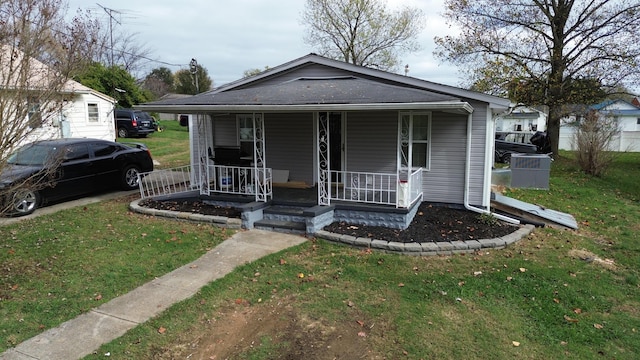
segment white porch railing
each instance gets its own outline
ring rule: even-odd
[[[344,201],[377,204],[392,205],[401,208],[405,208],[410,207],[413,203],[419,199],[422,194],[422,168],[414,171],[404,179],[399,178],[397,174],[364,172],[340,171],[331,171],[328,178],[333,180],[330,187],[330,200]]]
[[[176,168],[163,170],[157,170],[152,172],[142,173],[139,174],[139,187],[142,199],[149,197],[153,197],[188,192],[197,189],[197,185],[191,183],[191,166],[184,166]]]
[[[207,167],[209,182],[208,193],[220,193],[244,195],[255,195],[258,202],[272,197],[272,172],[270,168],[265,169],[259,168],[257,171],[259,178],[256,183],[256,169],[252,167],[240,167],[230,166],[211,165]],[[182,193],[192,191],[200,190],[197,180],[192,181],[192,170],[190,165],[177,168],[162,170],[139,174],[140,193],[142,199],[152,197]]]

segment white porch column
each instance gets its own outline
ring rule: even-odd
[[[330,151],[329,146],[330,142],[329,135],[329,114],[326,112],[319,112],[318,117],[317,148],[318,156],[318,205],[330,205],[331,189],[330,182],[331,178],[330,171]]]
[[[256,201],[267,202],[272,191],[271,175],[266,167],[265,154],[265,136],[264,119],[262,114],[253,114],[253,121],[254,157],[254,182],[256,187],[255,192],[255,197]]]
[[[209,195],[211,178],[209,168],[209,161],[208,157],[209,149],[211,145],[212,131],[211,121],[207,119],[207,115],[202,114],[194,115],[195,119],[196,131],[198,135],[194,140],[194,159],[196,162],[193,166],[192,172],[195,172],[195,176],[197,180],[198,187],[201,195]]]

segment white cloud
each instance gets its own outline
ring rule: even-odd
[[[305,55],[314,51],[303,42],[304,28],[300,23],[300,15],[304,7],[304,0],[261,1],[253,0],[212,1],[208,0],[135,0],[103,0],[98,4],[121,12],[121,25],[114,23],[117,29],[129,33],[138,33],[137,40],[146,45],[153,52],[150,57],[172,64],[182,64],[185,68],[192,58],[196,58],[200,64],[206,68],[217,86],[240,78],[246,69],[272,67]],[[408,56],[402,61],[410,64],[410,76],[456,86],[460,82],[454,67],[439,64],[432,54],[434,47],[433,36],[443,35],[447,28],[441,16],[443,0],[389,0],[389,5],[393,7],[405,5],[422,9],[427,17],[426,28],[419,38],[423,48],[420,52]],[[105,12],[93,3],[87,5],[86,0],[69,0],[70,10],[80,7],[89,7],[104,14],[104,20],[108,19]],[[149,69],[164,65],[159,63],[149,63]],[[175,71],[180,67],[171,67]]]

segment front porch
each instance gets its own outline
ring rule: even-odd
[[[398,181],[394,174],[383,174],[348,172],[340,172],[341,177],[350,181],[339,183],[331,183],[326,195],[330,205],[319,205],[320,192],[317,186],[286,186],[286,184],[273,184],[271,168],[262,172],[252,167],[242,167],[210,165],[205,173],[208,180],[203,182],[189,166],[140,174],[140,198],[167,199],[192,198],[196,197],[209,204],[237,208],[242,214],[242,227],[247,229],[256,228],[286,232],[314,234],[325,226],[336,221],[401,229],[408,227],[412,220],[422,199],[422,194],[418,188],[411,188],[410,183],[419,184],[421,171],[416,171],[404,181]]]

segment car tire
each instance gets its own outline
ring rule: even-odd
[[[511,153],[507,153],[503,155],[502,159],[502,163],[509,165],[510,165],[511,161]]]
[[[128,190],[133,190],[139,188],[139,181],[138,176],[140,172],[139,166],[131,165],[127,165],[123,170],[121,174],[121,185],[123,189]]]
[[[129,132],[126,128],[122,127],[120,128],[118,128],[118,137],[123,138],[127,138],[129,136]]]
[[[28,215],[34,212],[39,205],[40,197],[37,191],[30,189],[27,188],[23,189],[18,189],[14,194],[12,198],[11,209],[11,213],[16,216],[23,216]]]

